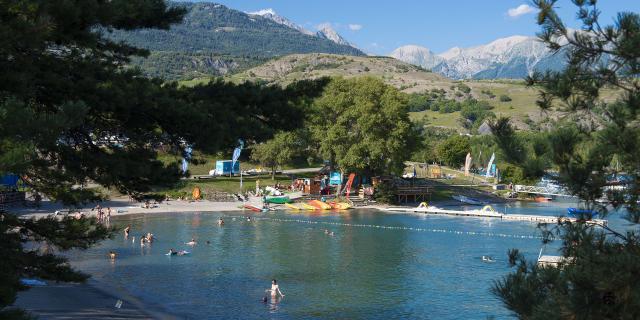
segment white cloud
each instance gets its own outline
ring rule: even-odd
[[[534,11],[534,8],[526,4],[523,4],[515,8],[508,9],[507,13],[509,17],[516,18],[523,15],[528,14]]]
[[[364,27],[360,24],[350,24],[349,23],[348,28],[353,31],[358,31],[362,29]]]

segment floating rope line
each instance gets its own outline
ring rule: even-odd
[[[382,229],[399,230],[405,230],[423,232],[441,233],[458,234],[479,236],[494,237],[528,239],[542,239],[542,237],[534,235],[519,235],[499,233],[464,231],[441,229],[397,226],[389,226],[366,224],[357,224],[323,221],[316,221],[297,219],[271,218],[264,217],[255,217],[252,219],[256,220],[280,222],[300,223],[311,224],[340,226],[362,228]]]

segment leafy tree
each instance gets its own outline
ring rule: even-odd
[[[345,172],[356,172],[369,175],[392,173],[400,174],[404,168],[404,161],[409,159],[415,141],[416,135],[408,116],[407,102],[404,95],[394,88],[383,83],[380,79],[368,77],[349,79],[335,78],[326,86],[322,96],[315,101],[309,124],[314,138],[321,154]]]
[[[490,104],[485,101],[480,101],[473,99],[467,99],[462,103],[460,111],[460,121],[463,127],[473,132],[482,124],[485,120],[490,119],[495,117],[495,114],[490,110],[494,108]]]
[[[559,123],[549,137],[551,158],[559,170],[559,181],[573,194],[581,199],[585,208],[596,211],[603,217],[608,216],[607,204],[615,210],[622,208],[626,209],[625,218],[632,223],[625,231],[587,224],[582,221],[560,223],[552,228],[543,228],[545,241],[560,239],[562,256],[566,258],[559,268],[542,268],[527,260],[516,250],[510,252],[510,261],[517,266],[516,270],[495,283],[493,291],[516,316],[523,319],[640,319],[640,240],[637,227],[640,220],[638,178],[640,167],[640,130],[637,125],[640,102],[640,86],[637,79],[640,73],[640,17],[637,13],[625,12],[619,13],[614,24],[602,27],[598,22],[599,14],[596,1],[574,1],[583,24],[582,30],[574,31],[567,28],[556,13],[553,0],[534,0],[539,9],[538,22],[543,28],[539,36],[552,50],[567,52],[568,64],[563,71],[535,75],[528,79],[529,84],[543,88],[538,103],[543,110],[559,107],[566,112],[568,121]],[[619,174],[622,169],[630,178],[624,189],[608,190],[609,176]],[[622,94],[616,101],[606,102],[599,99],[602,89],[615,88]],[[605,195],[606,199],[604,206],[595,201]],[[613,156],[619,160],[619,166],[611,166]]]
[[[51,199],[71,205],[103,198],[92,189],[76,187],[90,181],[137,197],[154,186],[173,184],[181,177],[176,163],[166,164],[159,160],[156,151],[162,146],[180,153],[186,141],[200,151],[214,152],[242,137],[259,141],[269,138],[276,129],[288,129],[302,122],[300,105],[313,98],[305,96],[323,85],[313,82],[295,84],[285,89],[248,84],[234,85],[216,82],[191,88],[182,88],[173,83],[143,77],[138,71],[126,67],[131,55],[144,56],[147,52],[103,37],[107,30],[131,30],[143,28],[166,28],[180,21],[185,11],[179,8],[168,8],[163,0],[51,0],[43,1],[17,0],[0,2],[0,69],[4,71],[0,81],[0,173],[19,174],[34,192],[46,194]],[[86,279],[84,275],[70,268],[64,257],[38,251],[38,246],[48,244],[54,251],[87,247],[109,236],[110,231],[91,218],[23,220],[8,212],[0,212],[0,252],[4,260],[0,267],[0,309],[12,304],[18,291],[25,289],[18,281],[24,276],[66,281]]]
[[[465,158],[466,156],[471,150],[469,139],[467,136],[456,135],[450,137],[438,146],[438,158],[444,163],[449,166],[454,167],[458,167],[464,164]]]
[[[275,179],[275,174],[276,170],[279,166],[287,164],[291,162],[295,156],[303,152],[306,145],[301,136],[293,132],[279,132],[271,139],[263,143],[254,146],[251,154],[251,158],[263,165],[271,168],[272,179]]]

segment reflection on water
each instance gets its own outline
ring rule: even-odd
[[[114,218],[112,222],[124,226],[132,224],[129,239],[119,236],[87,251],[72,253],[72,260],[75,266],[94,275],[97,281],[108,281],[145,300],[164,306],[171,312],[190,318],[261,318],[288,319],[315,318],[384,319],[388,318],[465,319],[506,318],[509,314],[489,292],[492,282],[509,271],[506,255],[508,248],[516,247],[534,260],[541,248],[534,223],[459,217],[384,214],[379,212],[355,210],[345,214],[294,214],[283,212],[258,216],[249,222],[239,213],[153,214]],[[560,214],[563,209],[545,206],[527,207],[511,206],[508,213]],[[264,290],[269,287],[274,277],[286,296],[280,301],[263,302]],[[141,246],[137,240],[149,231],[158,238],[149,246]],[[192,252],[184,256],[165,256],[170,248]],[[119,255],[113,265],[105,258],[108,250],[115,250]],[[193,238],[199,243],[193,247],[184,245]],[[218,219],[221,215],[225,221],[225,226],[218,226]],[[482,256],[492,256],[493,262],[483,261]]]

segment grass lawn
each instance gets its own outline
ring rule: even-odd
[[[240,190],[240,176],[227,177],[218,177],[211,179],[183,179],[174,187],[166,189],[162,188],[153,190],[157,193],[168,193],[173,197],[190,195],[192,191],[196,186],[200,188],[202,193],[205,195],[209,192],[219,192],[238,193]],[[272,180],[271,175],[247,176],[243,176],[243,192],[251,191],[255,191],[257,181],[260,181],[260,187],[271,186],[277,183],[287,186],[291,184],[291,178],[286,175],[280,174],[275,176],[275,180]],[[299,178],[305,178],[313,176],[313,173],[307,173],[303,174],[295,174]]]

